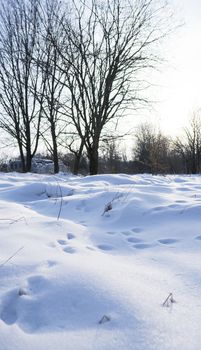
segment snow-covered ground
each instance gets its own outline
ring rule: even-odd
[[[6,174],[0,174],[0,350],[168,350],[201,350],[201,176],[154,176],[104,175],[83,177]],[[169,299],[165,306],[161,305],[171,292],[175,303]]]

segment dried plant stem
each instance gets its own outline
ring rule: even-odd
[[[19,253],[24,247],[23,246],[21,247],[14,253],[6,260],[2,263],[0,265],[0,269],[2,267],[9,261]]]
[[[59,183],[58,182],[58,186],[60,193],[60,202],[59,211],[57,217],[57,221],[58,221],[60,217],[63,204],[63,197],[61,187]]]
[[[168,307],[173,303],[175,303],[175,301],[173,297],[173,293],[169,293],[168,297],[166,298],[162,305],[163,306],[167,306]]]
[[[10,225],[19,221],[24,220],[27,225],[27,222],[25,217],[24,217],[20,217],[16,219],[10,218],[1,218],[0,221],[9,221],[9,223]]]

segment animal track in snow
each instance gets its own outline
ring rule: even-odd
[[[134,244],[133,247],[140,250],[147,249],[153,247],[153,245],[151,244],[144,243],[140,243],[138,244]]]
[[[57,240],[57,243],[61,245],[63,247],[63,251],[66,253],[73,254],[77,251],[76,250],[74,247],[69,246],[69,242],[68,241],[76,238],[76,236],[75,235],[71,233],[67,233],[67,240],[63,239],[61,239]]]
[[[166,238],[165,239],[161,239],[157,241],[160,243],[166,245],[173,244],[179,242],[179,240],[178,239]]]
[[[53,267],[58,264],[57,261],[51,260],[46,260],[45,262],[40,265],[40,268],[44,269],[48,269]]]
[[[41,289],[44,290],[47,288],[48,283],[48,279],[44,278],[43,275],[36,275],[28,278],[27,283],[28,286],[27,289],[21,288],[16,288],[6,293],[4,297],[2,299],[0,317],[4,323],[5,322],[8,325],[12,325],[18,321],[22,321],[23,317],[23,310],[22,306],[25,301],[24,296],[25,298],[28,293],[30,298],[32,294],[36,294],[40,293]],[[28,290],[29,292],[26,291]],[[22,315],[22,319],[21,318]]]
[[[135,228],[134,229],[133,227],[132,232],[137,233],[143,232],[142,231],[142,229],[138,227]]]
[[[60,239],[56,241],[61,245],[66,245],[68,242],[66,240]]]
[[[74,247],[68,246],[66,247],[62,250],[66,253],[72,254],[76,253],[76,249]]]
[[[105,251],[110,251],[114,249],[114,247],[110,245],[106,244],[100,244],[96,246],[98,247],[96,248],[100,248],[98,249]]]
[[[129,231],[123,231],[121,232],[124,236],[128,236],[131,235],[131,232]]]
[[[118,232],[112,231],[107,231],[107,234],[112,235],[114,235]]]
[[[58,264],[57,263],[57,262],[53,260],[48,260],[47,263],[48,267],[50,268]]]
[[[130,243],[138,243],[143,242],[143,240],[138,238],[132,237],[130,237],[126,240]]]
[[[194,238],[197,240],[201,240],[201,235],[198,236]]]
[[[11,291],[6,294],[2,301],[2,305],[0,317],[4,323],[8,324],[6,325],[11,325],[15,323],[17,320],[17,311],[16,309],[18,301],[20,297],[17,289]]]
[[[71,240],[75,238],[75,235],[71,233],[68,233],[67,236],[68,240]]]
[[[165,209],[165,207],[163,206],[159,206],[152,208],[152,211],[157,211],[155,212],[160,211],[161,211]]]

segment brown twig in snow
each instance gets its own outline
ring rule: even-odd
[[[173,303],[175,303],[175,301],[173,297],[173,293],[169,293],[168,297],[166,298],[162,305],[162,306],[166,307],[164,306],[168,307]]]

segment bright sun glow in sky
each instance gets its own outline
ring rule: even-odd
[[[157,73],[157,83],[159,87],[154,93],[155,98],[159,101],[155,106],[155,111],[151,111],[151,121],[158,123],[164,133],[174,136],[179,134],[184,126],[188,124],[188,120],[194,111],[201,107],[201,0],[170,0],[177,18],[185,24],[180,29],[176,30],[174,34],[164,43],[164,51],[168,61],[166,67],[160,73]],[[150,120],[150,112],[146,115],[146,120]]]

